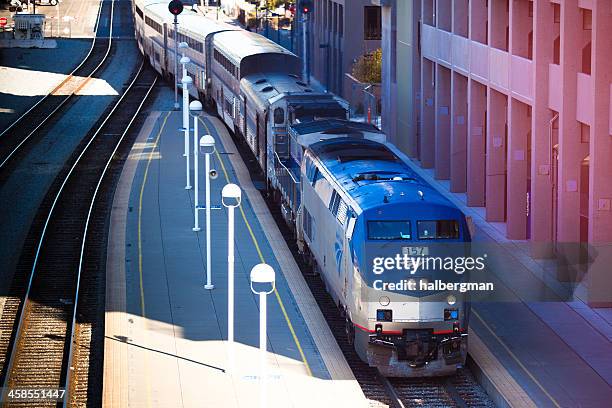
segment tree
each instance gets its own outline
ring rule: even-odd
[[[380,48],[371,53],[363,55],[355,62],[352,68],[352,75],[361,82],[366,83],[381,83],[382,77],[382,49]]]

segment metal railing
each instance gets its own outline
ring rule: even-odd
[[[300,197],[299,193],[300,189],[300,182],[295,177],[292,171],[285,165],[276,152],[274,154],[274,165],[275,177],[278,183],[278,188],[283,198],[283,202],[288,205],[292,212],[292,217],[295,217],[300,204]]]

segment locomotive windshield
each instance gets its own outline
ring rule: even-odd
[[[459,231],[459,223],[455,220],[432,220],[428,221],[417,221],[418,238],[419,240],[434,239],[459,239],[460,234]]]
[[[368,239],[373,240],[411,240],[411,228],[410,221],[368,221]]]

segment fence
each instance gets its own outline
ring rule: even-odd
[[[296,214],[300,204],[300,183],[296,178],[291,170],[286,167],[275,151],[274,156],[274,165],[275,177],[284,202],[287,203],[292,212],[291,217],[291,221],[294,221],[295,214]]]
[[[350,113],[351,119],[372,123],[380,129],[381,127],[381,88],[379,84],[369,84],[360,82],[350,74],[345,74],[345,88],[349,92],[345,92],[346,98],[350,105]]]

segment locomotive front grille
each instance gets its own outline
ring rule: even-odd
[[[403,361],[407,361],[412,365],[416,367],[423,366],[429,361],[436,358],[437,350],[437,343],[432,329],[405,329],[403,332],[401,344],[396,345],[398,360]]]

